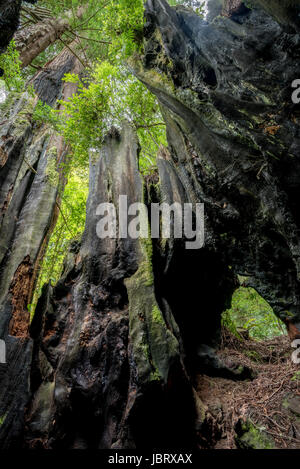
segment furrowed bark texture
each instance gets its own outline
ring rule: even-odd
[[[53,44],[62,37],[64,33],[70,29],[70,19],[73,15],[73,11],[65,11],[65,18],[48,18],[44,19],[42,18],[36,23],[30,25],[17,31],[14,36],[16,47],[20,55],[19,58],[21,62],[21,67],[27,67],[29,64],[52,44]],[[85,6],[77,7],[76,15],[78,20],[82,18],[85,10]],[[39,19],[39,11],[35,11],[35,12]]]
[[[218,17],[209,24],[187,9],[169,7],[165,1],[155,0],[147,2],[146,47],[142,62],[132,63],[137,75],[159,99],[166,120],[171,163],[189,201],[197,200],[206,203],[206,248],[208,255],[220,259],[223,265],[230,266],[231,275],[238,274],[245,277],[246,285],[253,286],[268,301],[275,311],[288,325],[291,338],[298,336],[300,328],[300,310],[299,281],[300,277],[299,212],[297,207],[300,185],[298,176],[299,160],[299,106],[292,103],[292,83],[300,74],[299,61],[295,59],[299,51],[299,36],[292,30],[287,31],[259,8],[245,9],[231,17]]]
[[[0,53],[4,52],[6,48],[13,36],[19,25],[19,17],[22,0],[0,0]],[[28,0],[27,3],[36,3],[36,0]]]
[[[67,147],[64,141],[46,126],[39,126],[33,122],[32,117],[36,100],[25,93],[21,96],[10,95],[2,106],[1,144],[0,193],[0,338],[6,342],[7,352],[7,364],[0,365],[0,414],[3,420],[0,430],[1,448],[12,447],[18,444],[24,420],[23,415],[25,406],[28,400],[30,367],[32,348],[32,342],[29,336],[29,329],[30,314],[28,309],[37,275],[38,263],[43,253],[47,239],[57,216],[57,204],[65,179],[58,171],[60,163],[64,163],[67,152]],[[54,106],[57,99],[70,96],[75,90],[73,84],[64,84],[61,79],[65,72],[78,72],[81,66],[68,50],[64,51],[48,66],[48,70],[39,74],[34,82],[39,98]],[[48,77],[52,78],[50,91],[48,84]]]
[[[30,447],[59,448],[107,448],[154,447],[167,443],[175,447],[184,443],[189,446],[193,444],[193,432],[188,431],[187,421],[195,418],[196,401],[181,360],[177,326],[171,314],[167,322],[156,300],[153,279],[151,242],[131,239],[99,239],[96,233],[98,203],[117,202],[119,195],[128,195],[128,204],[144,201],[144,194],[142,180],[137,168],[138,143],[135,135],[129,124],[125,124],[122,133],[113,130],[107,138],[98,161],[90,161],[90,193],[87,206],[87,223],[81,246],[75,243],[66,261],[63,276],[51,294],[47,286],[39,303],[31,331],[35,341],[35,352],[32,373],[32,388],[34,396],[27,418],[26,442]],[[184,409],[173,414],[173,406],[178,404],[182,398],[186,399]]]
[[[25,67],[31,63],[40,53],[47,49],[48,46],[52,44],[61,37],[64,32],[69,28],[69,22],[65,19],[57,19],[53,18],[33,24],[24,29],[17,31],[14,37],[16,48],[20,54],[21,67]]]

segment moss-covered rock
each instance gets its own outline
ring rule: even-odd
[[[263,429],[259,428],[249,421],[243,422],[240,421],[237,426],[236,431],[236,436],[235,438],[238,449],[244,449],[248,450],[255,449],[275,449],[275,444],[273,440],[265,433]]]

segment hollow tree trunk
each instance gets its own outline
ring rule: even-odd
[[[0,205],[1,209],[0,234],[0,338],[5,341],[7,349],[7,364],[0,364],[1,389],[0,394],[0,415],[5,419],[0,428],[1,448],[17,446],[23,423],[22,413],[28,399],[30,366],[32,346],[28,331],[30,316],[28,308],[31,299],[39,262],[58,213],[58,205],[65,178],[59,170],[60,164],[64,162],[68,150],[65,142],[45,125],[38,126],[31,120],[36,100],[25,93],[20,97],[10,96],[4,106],[3,122],[0,128],[2,140],[1,152],[2,158],[0,173]],[[34,81],[37,94],[45,102],[54,106],[57,99],[70,96],[76,89],[75,85],[61,82],[65,72],[79,72],[81,68],[79,61],[66,49],[49,65],[47,71],[40,72]],[[47,83],[51,79],[50,91]]]
[[[131,61],[137,75],[159,99],[166,120],[171,162],[189,200],[197,200],[205,203],[207,219],[206,226],[206,249],[214,259],[216,255],[223,265],[227,265],[232,273],[244,276],[248,285],[254,287],[270,304],[276,313],[287,323],[291,339],[300,335],[300,245],[299,236],[300,222],[297,202],[300,192],[299,167],[299,109],[292,101],[292,82],[300,76],[299,62],[293,56],[299,52],[297,36],[292,30],[286,32],[269,16],[257,8],[244,11],[230,18],[220,17],[210,25],[190,11],[173,9],[163,0],[149,0],[146,7],[147,13],[145,54],[141,62]]]

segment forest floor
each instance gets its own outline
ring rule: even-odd
[[[292,449],[300,448],[300,366],[292,363],[291,357],[292,351],[288,336],[281,336],[262,342],[255,341],[248,338],[241,341],[227,331],[223,331],[222,345],[218,354],[228,367],[239,366],[251,371],[253,379],[243,380],[234,380],[202,375],[197,378],[197,389],[201,399],[207,407],[206,417],[207,435],[207,441],[202,441],[201,446],[217,449],[235,449],[239,448],[248,449],[256,448],[260,449],[272,447],[283,449],[287,448]]]

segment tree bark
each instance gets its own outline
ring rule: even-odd
[[[6,48],[13,36],[19,25],[19,21],[20,11],[22,0],[0,0],[0,54],[4,52]],[[35,3],[37,0],[26,0],[30,3]]]
[[[20,56],[21,66],[24,67],[28,66],[37,57],[51,45],[61,38],[64,33],[70,29],[70,18],[73,12],[67,11],[64,18],[49,18],[40,21],[16,32],[14,38],[16,44],[16,48],[19,52]],[[77,18],[80,19],[85,11],[85,6],[77,7]]]
[[[31,120],[36,100],[26,93],[19,97],[10,96],[5,104],[4,122],[0,129],[3,143],[1,147],[2,161],[0,172],[0,204],[1,208],[0,231],[1,246],[0,251],[0,338],[6,342],[8,365],[0,365],[1,394],[0,415],[5,416],[5,422],[0,428],[1,447],[13,447],[18,444],[23,423],[22,414],[28,399],[30,367],[32,348],[32,342],[29,336],[29,329],[30,314],[28,309],[31,299],[36,278],[38,265],[58,213],[57,206],[66,177],[60,170],[61,165],[65,160],[68,149],[62,137],[58,136],[45,125],[38,126]],[[61,78],[67,72],[78,72],[82,69],[79,61],[66,49],[49,64],[47,70],[40,73],[36,78],[36,90],[38,97],[54,106],[58,98],[70,96],[76,89],[76,85],[62,82]],[[48,78],[52,78],[50,91],[48,85]]]
[[[295,203],[300,186],[297,175],[299,163],[299,128],[297,107],[292,101],[292,83],[300,74],[299,63],[294,60],[294,47],[284,47],[282,41],[297,35],[292,31],[286,32],[268,15],[257,9],[243,11],[232,19],[220,17],[208,26],[192,12],[174,10],[163,0],[147,2],[146,45],[143,63],[134,63],[137,75],[159,99],[166,119],[171,161],[176,167],[176,174],[184,188],[188,200],[197,200],[205,203],[207,219],[206,230],[207,234],[206,249],[214,259],[216,255],[223,265],[230,266],[229,278],[233,273],[246,276],[248,286],[253,286],[270,304],[276,313],[287,325],[292,339],[300,335],[300,291],[299,286],[300,270],[299,215]],[[164,49],[164,60],[158,63],[155,46]],[[152,71],[157,69],[165,77],[162,81]],[[194,51],[195,61],[190,61],[190,50]],[[260,31],[269,31],[268,35],[260,35]],[[278,60],[281,53],[285,60]],[[190,25],[185,30],[182,25]]]
[[[33,24],[24,29],[18,30],[14,36],[16,47],[20,55],[21,66],[26,67],[37,57],[52,44],[58,40],[69,27],[69,22],[67,19],[53,18]]]
[[[133,57],[130,64],[139,78],[158,98],[167,127],[168,149],[162,150],[158,156],[159,188],[143,184],[137,169],[138,146],[134,132],[126,123],[121,134],[114,129],[107,137],[99,158],[91,160],[90,185],[86,227],[82,242],[73,244],[67,257],[62,277],[54,289],[45,287],[28,335],[28,321],[23,320],[37,250],[27,249],[26,236],[16,229],[13,258],[8,252],[3,275],[5,300],[1,312],[3,336],[9,342],[9,384],[5,383],[1,412],[4,419],[0,432],[3,447],[16,446],[22,440],[30,448],[183,448],[201,446],[206,439],[222,438],[217,419],[213,419],[195,393],[194,384],[199,374],[210,374],[237,378],[238,372],[228,370],[216,356],[222,312],[227,309],[240,277],[262,295],[286,323],[292,340],[300,335],[300,259],[298,198],[300,194],[299,165],[299,111],[291,99],[291,82],[300,76],[299,64],[295,59],[299,51],[298,36],[259,9],[235,9],[232,15],[217,18],[210,24],[186,8],[171,8],[165,0],[148,0],[146,8],[145,53],[142,58]],[[100,239],[97,235],[97,206],[102,202],[117,202],[119,195],[128,195],[128,202],[205,203],[205,246],[197,252],[185,249],[184,240],[166,240]],[[25,403],[29,403],[26,415],[26,429],[22,434]],[[23,362],[15,365],[21,349]],[[46,102],[51,102],[51,96],[46,93]],[[39,198],[37,189],[31,198]],[[26,383],[30,373],[30,389]]]
[[[32,372],[32,389],[34,396],[27,417],[26,441],[28,446],[35,448],[104,448],[159,447],[167,443],[169,447],[195,445],[195,433],[191,432],[187,422],[196,419],[196,399],[181,360],[177,326],[171,314],[166,315],[157,303],[152,266],[152,252],[151,241],[128,239],[99,239],[96,233],[97,216],[96,211],[99,203],[117,201],[120,195],[128,195],[128,204],[145,201],[142,180],[138,172],[138,145],[135,133],[127,123],[120,134],[115,130],[108,136],[98,161],[90,161],[90,193],[87,206],[87,222],[81,245],[74,243],[66,260],[63,276],[52,292],[50,286],[46,287],[37,307],[37,311],[31,327],[31,334],[35,341],[34,366]],[[185,398],[185,405],[181,412],[179,402]],[[176,416],[171,410],[178,405]],[[149,216],[144,212],[145,221]]]

